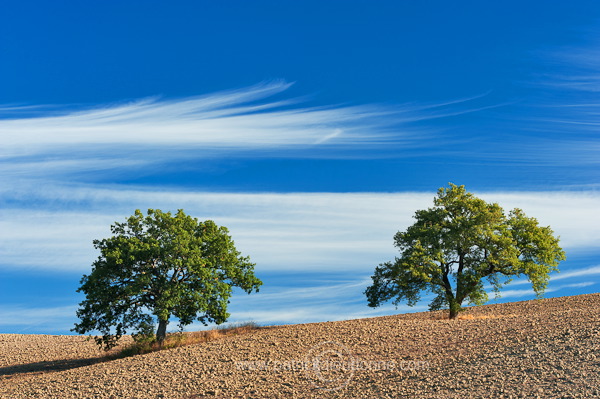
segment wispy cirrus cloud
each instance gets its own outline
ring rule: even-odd
[[[514,290],[508,289],[500,291],[500,298],[506,299],[507,298],[530,297],[535,295],[533,289],[528,289]],[[549,294],[563,290],[567,288],[582,288],[592,286],[596,284],[595,282],[591,282],[582,282],[578,283],[566,284],[558,286],[552,286],[546,289],[544,293]],[[492,298],[494,297],[494,293],[489,293],[489,297]]]
[[[6,266],[58,270],[86,271],[95,256],[91,241],[110,234],[109,226],[116,221],[121,221],[136,209],[158,208],[173,211],[180,208],[200,219],[211,219],[229,228],[242,252],[250,254],[263,270],[350,270],[370,272],[373,267],[397,254],[392,244],[392,235],[412,224],[414,211],[432,206],[433,193],[218,193],[175,190],[127,188],[118,186],[99,187],[38,185],[29,190],[4,186],[0,190],[0,258]],[[550,225],[561,238],[561,244],[569,251],[583,251],[600,247],[600,196],[597,192],[556,192],[475,193],[488,201],[498,202],[507,210],[517,207],[537,218],[542,226]]]
[[[550,276],[550,281],[554,282],[567,279],[571,279],[580,277],[584,277],[597,278],[594,276],[600,275],[600,265],[590,266],[591,267],[580,268],[573,270],[565,271],[557,273],[552,273]],[[510,286],[514,286],[521,285],[530,284],[530,282],[526,280],[518,280],[510,283]],[[485,288],[492,288],[490,286]],[[533,292],[532,290],[529,292]]]
[[[387,157],[400,158],[404,157],[428,159],[434,155],[457,162],[469,162],[533,166],[595,164],[599,150],[593,138],[561,134],[575,118],[558,113],[529,113],[521,121],[509,111],[523,104],[503,101],[493,103],[488,93],[436,103],[339,105],[312,107],[302,106],[302,99],[284,97],[292,84],[282,81],[274,81],[239,89],[180,99],[148,98],[129,102],[86,107],[50,106],[0,106],[0,137],[4,138],[0,151],[0,171],[3,178],[69,180],[77,179],[81,174],[92,173],[108,176],[133,175],[140,171],[147,174],[165,167],[188,167],[199,162],[225,158],[280,158],[369,159]],[[472,113],[491,116],[494,126],[487,126],[485,117],[480,127],[461,127],[460,116]],[[588,112],[587,126],[581,119],[575,131],[592,130],[598,122],[592,111],[581,108],[577,112]],[[510,126],[497,125],[496,120],[507,112],[510,116]]]
[[[566,47],[559,47],[552,50],[542,52],[538,52],[539,56],[546,61],[546,71],[539,79],[537,83],[560,90],[566,90],[582,92],[597,93],[600,89],[600,67],[598,63],[600,57],[599,42],[595,37],[594,39],[585,39],[580,45],[573,45]]]
[[[463,105],[479,97],[434,104],[386,106],[373,104],[312,107],[301,107],[298,99],[277,100],[277,96],[288,90],[291,84],[283,81],[273,81],[246,88],[181,99],[150,98],[126,103],[87,107],[0,107],[0,136],[4,140],[0,150],[0,168],[5,175],[56,176],[60,173],[120,169],[172,162],[180,162],[185,159],[199,159],[252,153],[253,157],[327,157],[353,156],[364,157],[379,156],[392,146],[396,150],[441,145],[441,137],[436,141],[429,140],[436,135],[435,129],[417,124],[423,121],[474,112],[481,108]]]
[[[600,90],[599,40],[586,38],[580,44],[553,48],[549,50],[536,52],[541,73],[533,76],[529,83],[534,89],[530,99],[526,102],[529,106],[527,115],[524,119],[523,129],[540,138],[541,152],[548,153],[558,165],[597,164],[600,160],[600,147],[598,139],[598,128],[600,124],[600,105],[597,94]],[[528,152],[535,153],[535,149],[529,146]]]
[[[559,176],[566,180],[590,183],[597,181],[598,175],[592,170],[600,161],[600,146],[598,138],[598,128],[600,124],[600,105],[597,94],[600,89],[600,65],[597,60],[600,55],[598,40],[588,40],[579,44],[559,47],[554,46],[533,50],[529,57],[533,70],[519,84],[521,91],[512,104],[488,114],[489,118],[482,118],[473,136],[473,140],[465,145],[463,152],[458,152],[462,158],[473,162],[522,167],[529,171],[534,171],[540,167],[546,168],[548,174]]]
[[[600,265],[595,265],[597,266],[593,266],[585,268],[574,270],[553,275],[550,279],[553,281],[568,279],[578,277],[588,277],[593,276],[600,275]]]
[[[0,329],[6,329],[10,328],[19,333],[26,333],[33,329],[36,330],[44,330],[48,333],[59,332],[63,333],[70,330],[76,320],[74,316],[77,309],[76,305],[60,306],[41,306],[37,307],[18,305],[4,304],[0,310]]]

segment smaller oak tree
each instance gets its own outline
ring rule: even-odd
[[[465,300],[474,305],[481,305],[489,299],[482,279],[487,280],[497,296],[502,285],[509,283],[513,277],[527,276],[537,296],[541,296],[547,287],[550,272],[558,270],[558,263],[566,257],[550,227],[541,227],[535,218],[528,217],[519,209],[514,209],[507,216],[497,203],[488,203],[466,191],[464,186],[450,184],[450,188],[440,188],[432,208],[417,211],[414,217],[417,221],[404,232],[399,232],[394,236],[395,244],[402,254],[395,261],[379,264],[372,277],[373,284],[365,290],[369,306],[375,307],[395,297],[393,304],[397,305],[404,299],[410,307],[419,302],[421,291],[434,293],[434,298],[430,304],[430,310],[449,308],[450,319],[456,318]]]
[[[76,314],[81,320],[72,331],[83,334],[93,331],[101,331],[102,337],[96,337],[96,342],[107,350],[115,346],[123,334],[133,330],[136,339],[152,337],[156,321],[158,325],[155,339],[161,346],[165,338],[167,325],[171,316],[178,318],[180,328],[191,323],[196,319],[206,325],[210,322],[223,323],[228,319],[227,307],[234,285],[249,293],[257,290],[263,284],[254,274],[254,264],[237,251],[227,229],[216,225],[213,221],[200,222],[179,210],[175,216],[158,210],[149,209],[145,217],[139,209],[124,223],[115,223],[111,228],[114,237],[94,241],[94,247],[102,252],[93,265],[91,274],[83,276],[78,291],[87,295]]]

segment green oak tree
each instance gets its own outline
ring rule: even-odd
[[[107,350],[115,346],[122,335],[132,332],[135,339],[155,339],[161,346],[165,338],[167,325],[171,317],[178,318],[180,329],[196,320],[206,325],[210,322],[223,323],[229,316],[227,308],[233,287],[239,287],[248,293],[258,290],[262,283],[254,274],[254,264],[237,251],[227,229],[216,225],[213,221],[200,222],[179,210],[176,215],[156,209],[148,209],[146,217],[139,209],[123,223],[111,225],[112,237],[94,241],[95,248],[100,250],[100,255],[93,265],[91,273],[83,276],[78,292],[84,293],[86,297],[77,312],[80,321],[72,331],[83,334],[98,330],[103,336],[96,337],[96,342]],[[153,331],[157,323],[155,338]]]
[[[521,209],[515,209],[506,214],[497,203],[488,203],[466,191],[464,186],[451,185],[439,189],[432,208],[417,211],[414,217],[417,221],[405,231],[396,233],[394,240],[401,255],[392,262],[386,262],[376,267],[370,286],[365,291],[369,306],[376,307],[391,299],[396,306],[402,301],[413,307],[419,300],[422,292],[430,292],[435,296],[430,304],[430,310],[449,309],[450,319],[456,318],[465,300],[470,304],[479,305],[489,300],[483,281],[488,283],[498,297],[502,286],[509,283],[513,277],[527,276],[537,296],[541,296],[547,287],[550,272],[558,270],[558,263],[565,258],[565,253],[559,246],[559,239],[555,237],[550,227],[541,227],[536,219],[525,215]]]

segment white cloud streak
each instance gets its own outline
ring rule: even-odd
[[[260,324],[290,324],[345,320],[401,313],[424,311],[429,308],[425,302],[413,307],[401,304],[397,308],[390,304],[375,308],[368,308],[363,292],[369,283],[371,279],[356,279],[339,283],[298,288],[284,287],[267,287],[258,294],[247,296],[243,294],[233,297],[231,312],[233,316],[231,322],[252,320]],[[339,273],[338,278],[343,281],[343,273]]]
[[[508,298],[527,297],[535,297],[535,292],[531,289],[513,290],[507,289],[509,290],[502,290],[500,294],[500,298],[504,299]],[[563,290],[567,288],[580,288],[587,287],[597,284],[594,282],[583,282],[579,283],[567,284],[563,285],[554,287],[550,287],[545,290],[545,294],[556,292]],[[496,293],[491,292],[488,293],[491,299]]]
[[[201,220],[210,219],[228,227],[240,250],[250,255],[260,270],[351,270],[369,273],[378,264],[393,258],[397,253],[392,238],[394,234],[410,225],[415,211],[432,206],[433,193],[223,193],[141,190],[111,188],[38,186],[34,192],[6,187],[0,189],[0,196],[7,202],[0,210],[0,256],[4,268],[25,267],[55,270],[87,271],[96,254],[91,244],[93,239],[110,236],[109,226],[116,221],[122,221],[136,209],[158,208],[173,211],[180,208]],[[527,192],[523,193],[475,193],[489,201],[498,202],[506,210],[518,207],[539,220],[541,225],[549,225],[561,238],[561,245],[567,250],[597,250],[600,246],[600,192]],[[14,206],[22,201],[35,203],[31,209],[29,204]],[[50,210],[55,204],[59,204],[56,210]]]
[[[592,277],[600,274],[600,265],[599,265],[582,268],[574,270],[562,271],[555,273],[550,274],[550,282],[553,283],[560,280],[569,279],[580,277]],[[520,285],[524,285],[531,284],[528,280],[524,279],[519,280],[510,282],[508,286],[512,287]],[[491,285],[485,287],[486,289],[490,289]],[[532,289],[530,292],[533,293]]]
[[[549,79],[544,80],[545,84],[561,90],[569,90],[583,92],[597,93],[600,89],[600,68],[598,64],[598,60],[600,56],[597,40],[586,45],[578,46],[573,46],[556,50],[545,55],[545,58],[553,61],[555,71],[548,73]]]
[[[0,109],[0,136],[4,140],[0,150],[0,169],[6,174],[47,176],[62,171],[102,170],[165,162],[177,162],[184,158],[200,159],[252,151],[254,156],[281,156],[280,151],[287,151],[285,156],[334,156],[340,156],[340,151],[354,150],[354,155],[367,156],[364,151],[373,147],[382,150],[393,143],[405,149],[431,145],[432,129],[418,128],[410,123],[472,111],[458,109],[446,110],[469,99],[446,104],[419,106],[380,106],[370,105],[299,108],[295,100],[266,100],[287,90],[292,85],[281,80],[237,90],[226,91],[208,95],[174,100],[146,99],[123,104],[117,104],[77,110],[68,109],[61,112],[53,108],[24,116],[14,107]],[[323,150],[328,153],[319,155],[318,150]]]
[[[597,265],[586,268],[559,273],[551,276],[551,280],[552,282],[560,280],[568,279],[576,277],[588,277],[595,276],[600,274],[600,265]]]
[[[20,333],[26,333],[33,329],[37,331],[55,332],[59,331],[64,333],[72,328],[76,320],[75,315],[78,306],[35,307],[31,307],[19,305],[10,305],[4,304],[0,309],[0,328],[11,328]]]

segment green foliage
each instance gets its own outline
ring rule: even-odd
[[[93,265],[91,274],[83,276],[78,291],[87,295],[76,314],[81,320],[72,331],[82,334],[98,330],[102,335],[96,338],[96,342],[107,350],[115,346],[122,335],[132,330],[134,339],[139,342],[152,341],[156,321],[159,325],[157,336],[159,343],[164,339],[166,325],[172,315],[178,319],[180,328],[197,320],[206,325],[212,322],[220,324],[228,319],[227,307],[234,285],[249,293],[257,290],[263,284],[254,274],[254,264],[237,251],[227,229],[216,225],[213,221],[200,222],[179,210],[175,216],[158,210],[149,209],[145,217],[139,209],[123,223],[115,223],[111,228],[113,237],[94,241],[95,248],[100,250],[100,255]]]
[[[451,184],[449,188],[440,188],[432,208],[417,211],[414,217],[417,221],[404,232],[399,232],[394,236],[395,244],[402,255],[393,261],[380,264],[372,277],[373,283],[365,292],[369,306],[375,307],[391,299],[396,306],[402,301],[413,307],[420,299],[421,292],[432,292],[435,296],[430,305],[431,311],[449,307],[451,319],[456,317],[464,301],[476,305],[484,304],[489,298],[484,288],[484,278],[498,295],[502,286],[510,282],[513,277],[527,276],[537,296],[541,296],[547,286],[550,272],[558,270],[558,263],[566,257],[550,227],[541,227],[535,218],[528,217],[519,209],[514,209],[507,216],[498,204],[486,202],[467,192],[464,187]]]

